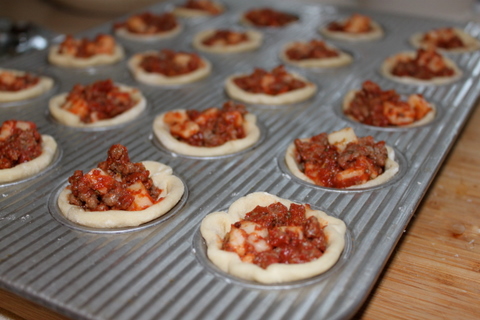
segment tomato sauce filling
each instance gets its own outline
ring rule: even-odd
[[[127,148],[118,144],[113,146],[109,149],[106,161],[100,162],[96,168],[85,174],[80,170],[76,170],[68,180],[70,184],[68,187],[71,191],[68,199],[70,204],[81,207],[86,210],[93,211],[121,210],[132,211],[144,210],[152,205],[160,202],[164,198],[159,198],[162,191],[154,185],[152,180],[149,176],[150,172],[146,169],[142,163],[134,163],[130,162]]]
[[[27,73],[21,75],[17,75],[11,72],[7,71],[0,71],[0,91],[15,92],[21,91],[34,86],[38,84],[40,80],[40,78],[31,74]]]
[[[243,42],[247,42],[249,39],[248,34],[243,32],[237,32],[229,30],[216,30],[213,34],[202,41],[202,45],[203,44],[207,46],[221,46],[236,45]]]
[[[462,48],[466,46],[462,39],[458,35],[453,28],[440,28],[442,29],[437,29],[427,32],[422,38],[421,42],[426,45],[431,45],[438,48],[447,49],[451,49]]]
[[[35,123],[28,121],[7,120],[2,125],[0,129],[0,169],[7,169],[12,168],[18,165],[33,160],[42,154],[42,137],[38,131]]]
[[[212,15],[216,15],[221,14],[223,10],[217,5],[213,2],[208,0],[189,0],[185,3],[181,7],[189,9],[204,11],[205,11]]]
[[[149,73],[158,73],[168,77],[178,76],[187,74],[199,69],[205,65],[199,55],[195,53],[177,52],[168,49],[164,49],[155,55],[148,55],[143,58],[140,63],[140,68]]]
[[[313,39],[306,43],[295,42],[294,44],[287,49],[285,53],[288,58],[292,60],[319,59],[331,58],[340,56],[338,51],[327,46],[325,42],[320,40]]]
[[[298,20],[298,17],[294,15],[278,11],[268,8],[262,8],[260,9],[253,9],[245,13],[244,17],[253,24],[257,26],[264,27],[281,27]]]
[[[164,122],[169,125],[172,136],[181,141],[193,146],[204,147],[214,147],[222,145],[229,141],[245,138],[246,134],[244,128],[245,121],[244,116],[248,113],[244,105],[238,104],[231,101],[224,103],[221,109],[217,108],[209,108],[203,111],[193,110],[188,110],[184,113],[174,111],[166,113],[164,117]]]
[[[350,116],[362,123],[379,127],[408,125],[421,119],[433,109],[431,107],[421,95],[411,95],[407,101],[403,101],[398,93],[394,90],[382,90],[379,85],[371,81],[366,81],[362,84],[362,88],[356,92],[354,97],[345,111],[345,114]]]
[[[369,17],[362,15],[358,14],[354,14],[346,20],[342,22],[332,22],[327,25],[327,29],[331,31],[337,32],[354,33],[366,33],[372,31],[371,20]]]
[[[59,46],[58,53],[60,54],[64,54],[73,56],[77,58],[89,58],[99,54],[103,54],[112,55],[115,50],[115,40],[112,36],[104,34],[99,34],[92,40],[85,38],[80,39],[76,39],[71,35],[67,35],[63,41]]]
[[[234,83],[243,90],[251,93],[258,94],[277,95],[306,87],[307,83],[295,77],[287,72],[283,66],[278,66],[269,72],[259,68],[256,68],[252,74],[245,76],[237,77],[233,79]]]
[[[447,65],[443,57],[433,49],[418,49],[415,58],[405,57],[399,58],[396,62],[391,71],[392,74],[399,77],[411,77],[423,80],[429,80],[438,77],[450,77],[455,75],[455,70]]]
[[[67,96],[62,108],[78,116],[83,123],[92,123],[101,120],[110,119],[123,113],[132,108],[138,101],[134,100],[129,92],[123,92],[119,87],[115,85],[111,79],[97,81],[88,85],[82,85],[78,84],[74,86]]]
[[[301,205],[293,203],[288,207],[279,202],[265,206],[257,206],[252,211],[247,213],[243,219],[231,225],[231,231],[225,235],[221,249],[237,253],[243,262],[253,263],[264,269],[273,263],[294,264],[306,263],[317,259],[322,256],[327,247],[327,240],[319,221],[314,216],[306,217],[307,210],[311,210],[309,205]]]
[[[126,28],[129,32],[139,34],[150,35],[165,32],[172,30],[177,27],[178,23],[175,17],[172,13],[165,13],[158,15],[149,12],[145,12],[140,14],[134,15],[130,17],[124,22],[116,23],[113,29]]]
[[[358,142],[351,142],[347,144],[344,150],[330,144],[326,133],[322,133],[307,139],[297,139],[294,141],[295,147],[295,159],[301,171],[317,185],[326,187],[337,188],[344,188],[362,184],[377,177],[384,172],[386,162],[388,155],[384,141],[375,143],[372,136],[358,138]]]

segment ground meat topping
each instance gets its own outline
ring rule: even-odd
[[[244,17],[250,22],[256,26],[265,27],[282,27],[288,24],[298,20],[298,17],[294,15],[278,11],[268,8],[262,8],[258,9],[253,9],[245,13]]]
[[[99,54],[103,54],[112,55],[115,49],[115,40],[112,36],[104,34],[98,34],[93,41],[86,38],[79,39],[75,39],[72,35],[67,35],[63,41],[59,46],[58,53],[73,56],[77,58],[89,58],[95,55]]]
[[[32,87],[39,83],[40,78],[31,74],[27,73],[20,75],[18,75],[12,72],[6,71],[0,71],[0,91],[16,92],[22,90]]]
[[[462,39],[458,35],[453,28],[439,28],[441,29],[436,29],[425,33],[421,41],[424,45],[436,47],[436,48],[449,49],[462,48],[466,46]]]
[[[237,253],[243,262],[253,263],[265,269],[270,265],[275,263],[292,264],[306,263],[321,257],[325,251],[327,246],[326,237],[318,220],[315,216],[306,217],[306,211],[311,209],[309,205],[301,205],[292,203],[289,208],[279,202],[275,202],[266,207],[260,206],[255,207],[251,212],[247,213],[243,219],[231,225],[231,231],[224,237],[222,249]]]
[[[307,83],[295,77],[287,72],[283,66],[279,66],[268,72],[257,67],[251,75],[237,77],[233,79],[234,83],[243,90],[252,93],[259,94],[277,95],[305,87]]]
[[[202,41],[202,44],[209,46],[223,46],[236,45],[243,42],[247,42],[249,39],[248,34],[244,32],[239,32],[228,30],[216,30],[213,34]]]
[[[186,3],[181,6],[181,7],[189,9],[205,11],[212,15],[216,15],[221,14],[223,10],[217,5],[213,2],[208,0],[187,0]]]
[[[320,186],[338,188],[345,188],[350,186],[362,184],[377,177],[383,173],[388,156],[384,141],[375,143],[371,136],[359,138],[357,143],[353,142],[348,143],[345,149],[341,151],[337,146],[329,144],[327,133],[322,133],[305,140],[296,139],[294,142],[296,148],[295,153],[295,159],[301,171],[316,184]]]
[[[137,102],[132,96],[130,92],[121,91],[119,87],[115,85],[111,79],[101,80],[85,86],[78,84],[74,86],[67,96],[62,108],[70,112],[79,116],[80,120],[84,123],[92,123],[101,120],[110,119],[123,113],[132,108]]]
[[[285,54],[289,59],[293,60],[318,59],[322,59],[336,57],[340,55],[338,51],[327,46],[325,42],[320,40],[313,39],[306,43],[296,42],[286,50]]]
[[[100,162],[97,168],[85,174],[80,170],[76,170],[72,176],[68,179],[71,192],[68,199],[70,204],[79,206],[86,210],[93,211],[120,210],[135,211],[143,210],[164,199],[159,197],[162,190],[156,187],[149,176],[150,172],[146,169],[142,163],[131,163],[129,157],[126,147],[118,144],[113,146],[109,149],[106,161]]]
[[[42,139],[40,134],[37,130],[35,123],[28,121],[7,120],[2,125],[0,129],[0,169],[6,169],[16,167],[14,166],[33,160],[42,154]]]
[[[177,52],[167,49],[163,49],[158,54],[145,56],[140,63],[140,67],[147,72],[152,73],[159,73],[165,76],[170,77],[182,75],[190,73],[204,66],[204,63],[199,55],[195,53]]]
[[[130,17],[124,22],[117,23],[114,25],[114,29],[125,28],[131,33],[149,35],[166,32],[172,30],[177,27],[178,23],[175,17],[172,13],[165,13],[158,15],[148,12],[144,12]]]
[[[411,77],[423,80],[429,80],[436,77],[447,77],[455,75],[455,70],[447,66],[443,57],[433,49],[418,49],[416,56],[412,58],[408,57],[400,57],[390,72],[397,77]]]
[[[362,15],[358,14],[354,14],[343,22],[332,22],[327,25],[327,29],[331,31],[337,32],[356,33],[364,33],[372,31],[371,20],[369,17]]]
[[[247,112],[245,106],[230,101],[225,103],[221,109],[215,108],[209,108],[203,111],[193,110],[188,110],[184,113],[174,111],[166,113],[164,117],[164,122],[170,126],[170,134],[180,141],[188,143],[189,145],[201,147],[214,147],[222,145],[229,141],[243,138],[246,136],[244,128],[245,121],[244,117]]]
[[[421,119],[433,109],[426,100],[419,94],[411,95],[407,101],[402,101],[400,95],[394,90],[382,90],[379,85],[371,81],[365,81],[361,89],[356,92],[354,97],[345,111],[345,113],[360,122],[365,124],[382,127],[389,126],[402,126],[410,124]]]

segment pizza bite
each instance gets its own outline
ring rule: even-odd
[[[281,28],[298,21],[300,19],[295,15],[269,8],[255,8],[257,9],[252,9],[246,12],[242,15],[241,22],[246,25],[250,26],[259,27],[266,27]]]
[[[349,41],[367,41],[376,40],[382,38],[384,34],[383,30],[379,24],[367,16],[356,13],[342,21],[334,21],[328,24],[319,31],[325,36],[335,39]]]
[[[174,175],[170,167],[158,162],[150,161],[145,161],[138,163],[131,163],[127,148],[118,144],[109,148],[107,160],[99,163],[97,167],[84,174],[81,170],[76,170],[68,180],[69,184],[58,196],[58,206],[61,212],[68,220],[84,226],[96,228],[109,228],[132,227],[138,226],[156,219],[170,211],[180,200],[184,192],[183,181]]]
[[[166,39],[174,37],[182,31],[182,25],[180,24],[172,13],[155,14],[150,12],[144,12],[139,14],[133,15],[123,22],[117,23],[114,26],[115,35],[131,40],[148,41],[152,41]]]
[[[40,172],[46,168],[51,164],[57,149],[57,144],[53,137],[46,135],[41,135],[37,130],[36,124],[30,121],[10,120],[6,120],[2,125],[0,129],[0,183],[7,183],[16,181],[30,177]]]
[[[176,85],[189,83],[197,81],[207,76],[211,73],[211,65],[209,61],[194,53],[175,51],[167,49],[159,51],[150,51],[136,54],[128,61],[128,67],[137,81],[152,85]]]
[[[457,80],[461,77],[462,72],[453,61],[437,52],[433,48],[425,49],[420,48],[415,52],[401,52],[386,59],[381,66],[381,73],[386,77],[397,82],[408,84],[423,85],[438,85],[447,84]]]
[[[330,68],[343,66],[351,63],[353,60],[352,56],[332,46],[321,40],[313,39],[307,42],[294,41],[285,45],[280,54],[280,58],[285,62],[299,67],[308,68]]]
[[[322,187],[335,188],[363,188],[376,186],[384,183],[391,179],[399,170],[399,166],[395,159],[395,154],[392,148],[386,145],[384,141],[375,142],[371,136],[358,138],[352,128],[346,128],[329,134],[321,133],[310,138],[296,139],[287,149],[285,157],[286,164],[291,173],[302,180]]]
[[[55,65],[66,67],[82,68],[103,65],[113,64],[123,59],[124,55],[124,50],[115,40],[112,36],[105,34],[99,34],[92,40],[86,38],[76,39],[71,35],[67,35],[61,43],[57,45],[52,45],[49,51],[48,58],[49,62]]]
[[[275,283],[280,283],[311,278],[327,271],[337,262],[345,246],[346,225],[342,220],[329,216],[325,212],[313,209],[307,204],[300,204],[263,192],[256,192],[241,198],[232,203],[227,212],[214,212],[207,215],[202,221],[200,230],[207,246],[207,255],[211,262],[223,271],[240,278],[268,284]]]
[[[48,77],[35,75],[27,72],[9,69],[0,69],[0,103],[25,100],[39,96],[53,88],[54,80]]]
[[[430,122],[434,119],[436,111],[435,105],[427,102],[421,94],[412,94],[405,101],[394,89],[386,90],[382,90],[379,85],[371,81],[366,81],[362,84],[362,88],[358,90],[352,90],[344,97],[343,106],[343,112],[350,118],[358,122],[372,126],[383,127],[410,127],[419,126]]]
[[[178,16],[186,18],[199,17],[203,17],[214,16],[222,14],[225,10],[225,8],[220,2],[208,0],[187,0],[184,4],[177,6],[173,9],[173,13]]]
[[[415,33],[410,39],[411,44],[417,48],[422,48],[426,49],[432,47],[441,52],[456,53],[462,53],[475,51],[480,49],[480,43],[478,40],[459,28],[446,27],[431,30],[426,32]]]
[[[202,111],[196,110],[187,110],[179,109],[166,112],[156,117],[153,126],[154,133],[158,140],[168,149],[176,153],[185,155],[202,157],[227,155],[241,151],[255,144],[260,139],[260,131],[256,123],[256,115],[249,113],[244,106],[230,101],[223,104],[221,109],[214,107]]]
[[[119,84],[115,84],[110,78],[106,80],[100,80],[87,85],[76,84],[70,92],[57,95],[50,99],[49,106],[50,114],[58,121],[63,124],[74,127],[106,127],[116,125],[130,121],[137,117],[146,107],[146,99],[138,89]]]
[[[237,31],[225,29],[213,29],[209,30],[206,30],[199,33],[194,37],[193,46],[197,49],[205,52],[216,53],[233,53],[249,51],[253,50],[261,46],[263,36],[260,32],[252,30],[242,31]]]
[[[317,88],[315,84],[297,74],[288,72],[283,66],[278,66],[269,72],[263,69],[257,68],[250,74],[238,74],[228,77],[225,83],[225,88],[227,93],[231,98],[248,103],[257,104],[277,105],[290,104],[303,101],[313,96],[316,92]]]

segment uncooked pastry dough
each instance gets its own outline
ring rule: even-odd
[[[150,171],[150,177],[152,178],[154,185],[163,190],[160,196],[165,198],[161,201],[151,206],[146,209],[137,211],[112,210],[104,211],[87,211],[79,206],[71,205],[68,201],[68,197],[71,192],[67,187],[60,192],[58,199],[58,205],[61,212],[67,219],[75,223],[89,227],[98,228],[108,228],[135,227],[158,218],[172,209],[180,200],[184,192],[184,186],[182,181],[174,175],[172,168],[161,163],[150,161],[142,161],[145,168]]]
[[[227,212],[215,212],[208,215],[202,220],[200,231],[206,243],[208,258],[220,269],[239,278],[265,283],[280,283],[310,278],[325,272],[331,268],[338,260],[344,248],[346,227],[342,220],[329,216],[321,210],[306,210],[306,217],[314,216],[318,219],[321,226],[325,226],[324,231],[327,241],[327,249],[321,257],[310,262],[299,264],[286,264],[274,263],[264,269],[252,263],[242,262],[237,253],[221,250],[222,242],[225,236],[231,230],[231,225],[240,220],[257,206],[267,206],[278,201],[288,207],[292,202],[264,192],[252,193],[233,202]]]
[[[40,78],[38,83],[36,85],[17,91],[0,91],[0,102],[9,102],[29,99],[40,95],[48,91],[52,88],[54,83],[53,79],[45,76],[37,76]],[[27,72],[9,69],[4,69],[0,68],[0,73],[5,72],[10,72],[18,76],[24,76]]]
[[[113,54],[97,54],[87,58],[78,58],[72,55],[62,54],[58,53],[59,45],[52,45],[49,50],[48,59],[50,63],[60,66],[64,67],[83,68],[101,65],[106,65],[115,63],[123,59],[125,54],[123,48],[118,44],[116,44],[114,50]]]
[[[354,42],[359,41],[371,41],[379,39],[383,37],[384,32],[381,26],[375,21],[371,20],[370,23],[371,27],[370,31],[366,32],[358,33],[353,33],[338,31],[332,31],[327,28],[327,26],[321,27],[320,31],[323,35],[333,39],[348,41]]]
[[[189,73],[177,76],[168,77],[163,75],[159,73],[149,73],[145,71],[139,66],[143,58],[150,55],[158,55],[158,51],[148,51],[143,53],[139,53],[132,56],[128,62],[128,66],[134,77],[137,81],[148,84],[153,85],[176,85],[189,83],[194,82],[203,78],[207,76],[211,73],[211,64],[207,59],[200,58],[204,65],[196,70]]]
[[[410,124],[401,126],[389,126],[392,128],[403,128],[416,127],[424,125],[429,123],[434,120],[436,113],[436,107],[433,103],[429,103],[429,106],[433,109],[429,112],[421,119]],[[352,90],[348,92],[344,98],[342,108],[343,112],[345,112],[349,107],[351,102],[354,98],[356,94],[360,90]],[[361,123],[362,122],[357,121],[354,117],[347,115],[348,118],[354,121]]]
[[[42,153],[36,158],[30,161],[19,164],[11,168],[5,169],[0,169],[0,183],[5,183],[12,182],[30,177],[40,172],[49,166],[52,161],[57,149],[57,144],[53,137],[46,135],[42,135]]]
[[[193,42],[193,46],[197,49],[205,52],[216,53],[235,53],[249,51],[253,50],[261,46],[263,38],[262,33],[253,30],[249,30],[245,31],[248,37],[247,41],[232,45],[218,45],[208,46],[201,43],[217,31],[212,29],[213,30],[206,30],[198,33],[194,38]]]
[[[458,37],[462,40],[465,45],[465,47],[448,49],[444,48],[436,47],[436,50],[441,52],[448,53],[465,53],[475,51],[480,49],[480,42],[469,34],[462,30],[458,28],[452,28]],[[420,32],[412,35],[410,39],[410,43],[417,48],[426,48],[429,46],[422,43],[422,40],[426,33]]]
[[[129,31],[126,27],[122,27],[115,29],[115,34],[120,37],[130,40],[138,41],[142,41],[146,42],[155,41],[172,38],[179,34],[183,29],[183,27],[178,21],[176,27],[170,30],[156,33],[152,34],[148,34],[134,33]]]
[[[387,145],[386,146],[388,157],[386,161],[385,167],[385,171],[374,179],[370,180],[363,184],[350,186],[344,189],[352,189],[367,188],[372,187],[383,184],[392,178],[398,172],[399,168],[399,164],[395,160],[395,154],[394,149]],[[295,152],[296,148],[293,142],[288,146],[285,156],[285,162],[288,168],[292,174],[302,180],[312,184],[316,185],[314,181],[312,180],[301,171],[295,159]],[[329,134],[329,144],[333,133],[336,135],[335,139],[343,141],[341,144],[346,146],[351,139],[349,136],[343,136],[344,133],[347,133],[346,129],[344,129],[339,131]],[[305,138],[300,140],[304,141],[308,140],[311,138]]]
[[[246,136],[241,139],[231,140],[220,146],[214,147],[197,147],[178,140],[171,135],[169,126],[163,121],[165,113],[163,113],[155,118],[153,128],[155,135],[166,148],[176,153],[192,156],[206,157],[213,156],[220,156],[235,153],[245,149],[255,144],[260,139],[260,131],[256,123],[256,116],[248,112],[245,116],[244,128]],[[171,111],[181,112],[185,113],[185,110],[181,109]]]
[[[240,77],[246,76],[249,74],[236,74],[227,78],[225,82],[225,87],[227,94],[232,98],[244,102],[254,104],[280,105],[297,103],[306,100],[311,97],[316,93],[317,87],[315,84],[295,73],[289,72],[294,77],[306,83],[305,87],[283,93],[276,95],[269,95],[261,93],[259,94],[251,93],[244,90],[239,87],[234,83],[233,79]]]
[[[110,119],[101,120],[90,123],[85,123],[81,121],[79,116],[64,109],[62,107],[66,100],[68,93],[62,93],[51,98],[49,102],[49,110],[52,116],[59,122],[68,126],[88,128],[99,127],[105,127],[112,126],[130,121],[137,117],[146,107],[146,99],[139,90],[128,86],[117,84],[122,92],[130,92],[133,100],[137,102],[132,108]]]
[[[280,54],[280,58],[285,62],[299,67],[308,68],[331,68],[343,66],[352,63],[353,59],[352,56],[330,45],[326,44],[327,48],[332,49],[337,51],[339,55],[335,57],[331,57],[318,59],[314,59],[292,60],[286,55],[286,51],[290,48],[295,46],[299,42],[290,42],[284,46]]]
[[[446,65],[454,70],[454,75],[446,77],[435,77],[429,80],[423,80],[407,76],[401,77],[393,75],[391,72],[395,65],[397,61],[400,57],[404,57],[415,58],[417,52],[411,51],[407,52],[402,52],[392,56],[388,57],[382,64],[380,70],[383,76],[394,81],[406,84],[421,85],[442,85],[454,82],[458,80],[462,76],[462,72],[457,66],[454,61],[444,56],[443,57]]]

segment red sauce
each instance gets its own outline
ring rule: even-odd
[[[12,168],[18,165],[33,160],[42,154],[42,139],[40,134],[37,130],[35,123],[28,121],[7,120],[2,125],[0,131],[0,169],[5,169]]]
[[[292,60],[318,59],[330,58],[339,56],[338,51],[330,48],[326,45],[324,41],[314,39],[307,43],[296,43],[292,47],[288,48],[285,53],[288,58]]]
[[[78,84],[73,87],[66,98],[66,103],[61,107],[79,116],[81,121],[85,123],[91,123],[101,120],[110,119],[123,113],[132,108],[138,101],[134,100],[129,92],[122,92],[119,87],[115,85],[111,79],[97,81],[88,85],[82,85]]]
[[[249,40],[247,33],[238,32],[227,30],[216,30],[212,35],[202,41],[202,45],[203,44],[207,46],[220,45],[235,45]]]
[[[31,74],[26,73],[22,75],[17,75],[11,72],[7,71],[0,71],[0,91],[16,92],[22,90],[32,87],[39,83],[40,78]]]
[[[203,111],[193,110],[187,110],[187,114],[186,118],[182,118],[175,112],[170,112],[165,115],[164,120],[170,127],[170,132],[175,138],[192,146],[205,147],[214,147],[222,145],[228,141],[245,138],[246,134],[244,130],[244,117],[247,112],[245,106],[231,101],[225,103],[221,109],[215,108],[210,108]]]
[[[99,163],[98,168],[104,171],[104,173],[97,169],[92,170],[89,174],[85,174],[80,170],[76,170],[69,180],[71,193],[68,200],[70,204],[79,206],[86,210],[95,211],[118,210],[126,210],[133,211],[146,209],[142,207],[138,209],[134,203],[136,195],[140,192],[126,188],[138,182],[142,184],[148,192],[146,196],[150,198],[153,203],[157,203],[164,199],[159,197],[162,191],[154,185],[152,180],[149,176],[149,172],[142,163],[132,163],[130,161],[127,149],[121,145],[114,145],[109,149],[107,160]]]
[[[264,269],[273,263],[296,264],[310,262],[322,256],[326,249],[327,244],[325,235],[322,227],[314,216],[306,217],[306,210],[310,210],[309,205],[291,204],[289,208],[278,202],[276,202],[266,207],[258,206],[246,215],[243,220],[237,222],[231,226],[231,230],[240,230],[244,236],[248,236],[244,230],[240,229],[243,221],[248,221],[256,223],[259,229],[267,229],[267,236],[260,238],[268,244],[269,249],[259,252],[248,242],[244,245],[245,252],[241,252],[241,256],[249,259],[253,256],[252,262]],[[222,250],[224,250],[238,253],[237,248],[230,242],[230,238],[232,231],[224,238]]]
[[[149,12],[145,12],[140,14],[135,15],[129,18],[124,22],[117,23],[114,25],[114,29],[122,28],[126,28],[129,32],[139,34],[143,34],[147,35],[165,32],[172,30],[177,27],[178,23],[175,17],[172,13],[165,13],[158,15]]]
[[[295,153],[296,161],[303,173],[308,177],[313,180],[315,184],[326,187],[339,188],[345,188],[350,186],[362,184],[370,180],[375,178],[383,172],[387,158],[387,152],[384,141],[375,143],[371,136],[364,137],[358,139],[358,143],[350,143],[346,146],[345,150],[341,151],[335,146],[328,143],[328,137],[326,133],[322,133],[303,141],[297,138],[294,142],[296,149]]]
[[[438,29],[428,32],[423,36],[422,41],[425,44],[432,45],[438,48],[447,49],[452,49],[461,48],[465,47],[465,44],[461,38],[457,34],[453,28],[445,28],[441,29]]]
[[[416,56],[413,58],[404,59],[397,61],[392,70],[393,75],[401,77],[407,76],[423,80],[428,80],[437,77],[445,77],[452,76],[456,73],[454,70],[446,65],[442,56],[432,49],[424,50],[426,49],[418,49]]]
[[[222,13],[222,9],[213,2],[208,0],[188,0],[185,4],[180,7],[183,7],[189,9],[205,11],[212,15],[217,15]]]
[[[255,69],[252,74],[245,76],[238,77],[233,79],[234,83],[243,90],[252,93],[261,93],[271,95],[277,95],[298,89],[305,87],[307,83],[294,77],[285,70],[283,66],[279,66],[268,72],[259,68]]]
[[[60,54],[64,54],[73,56],[77,58],[89,58],[95,55],[100,54],[104,54],[113,55],[115,48],[115,40],[112,36],[104,34],[99,34],[92,40],[85,38],[80,39],[76,39],[71,35],[67,35],[64,40],[59,46],[58,53]]]
[[[253,9],[245,13],[244,17],[250,22],[256,26],[265,27],[282,27],[290,23],[297,21],[298,17],[294,15],[278,11],[268,8],[262,8],[258,9]]]
[[[147,72],[152,73],[159,73],[165,76],[170,77],[182,75],[190,73],[204,66],[202,60],[199,55],[195,53],[177,52],[167,49],[163,49],[156,55],[149,55],[144,57],[140,63],[140,67]]]

